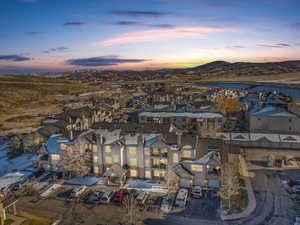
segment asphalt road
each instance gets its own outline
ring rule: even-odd
[[[294,221],[293,203],[290,198],[287,192],[282,188],[280,177],[278,172],[269,170],[261,170],[259,171],[255,171],[255,176],[252,182],[253,187],[255,192],[257,204],[257,208],[252,216],[244,220],[234,222],[230,222],[224,223],[230,225],[292,225]],[[300,170],[299,173],[300,176]]]

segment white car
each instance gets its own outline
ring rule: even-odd
[[[73,190],[71,195],[73,196],[71,197],[78,197],[88,188],[85,186],[81,186],[77,187],[74,189]]]
[[[295,225],[300,225],[300,217],[297,216],[295,220],[296,220],[294,224]]]
[[[193,198],[201,198],[202,196],[202,190],[201,186],[194,186],[191,193]]]
[[[299,193],[300,191],[300,185],[294,185],[292,188],[293,192],[295,193]]]
[[[109,190],[105,191],[100,200],[101,203],[107,203],[111,202],[112,199],[114,195],[114,191],[112,190]]]
[[[142,192],[138,193],[138,194],[136,198],[136,200],[140,203],[144,204],[148,196],[149,195],[145,192]]]
[[[186,205],[188,194],[188,190],[186,189],[182,189],[184,188],[181,189],[178,191],[175,203],[176,205],[181,207],[185,207]]]

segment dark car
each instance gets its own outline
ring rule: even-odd
[[[100,202],[102,196],[104,192],[100,191],[94,191],[96,192],[91,192],[93,193],[89,194],[85,202],[89,204],[100,204],[101,200]]]

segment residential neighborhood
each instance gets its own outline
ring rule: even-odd
[[[292,224],[297,215],[298,183],[300,179],[300,132],[297,123],[300,115],[296,109],[298,99],[279,92],[255,91],[242,88],[227,88],[193,84],[157,84],[135,86],[115,85],[119,92],[131,93],[124,98],[119,94],[100,99],[93,98],[84,106],[72,108],[65,107],[62,113],[45,118],[38,127],[30,132],[8,136],[1,136],[1,154],[0,187],[2,195],[1,212],[1,225],[9,218],[13,219],[19,215],[16,210],[21,209],[33,213],[39,203],[38,215],[44,217],[48,213],[54,224],[97,224],[96,220],[107,220],[103,214],[100,218],[89,216],[90,220],[75,218],[68,222],[65,214],[72,213],[61,202],[72,204],[78,215],[84,215],[85,207],[89,207],[98,212],[110,211],[109,215],[121,209],[120,214],[128,212],[115,223],[127,224],[129,220],[133,224],[139,224],[143,221],[149,224],[177,224],[184,222],[191,224],[234,224],[238,221],[243,224],[276,224],[268,222],[275,220],[280,224]],[[139,210],[140,218],[132,214],[131,210]],[[281,209],[283,202],[288,205],[286,209]],[[285,214],[279,215],[280,210],[286,210]],[[289,99],[287,103],[279,99]],[[277,187],[274,192],[270,186]],[[105,103],[110,102],[114,104],[109,106]]]

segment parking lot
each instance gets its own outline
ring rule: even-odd
[[[18,203],[18,209],[42,216],[48,216],[62,220],[64,224],[88,224],[86,225],[98,224],[97,221],[106,221],[106,224],[116,224],[121,223],[125,224],[128,219],[127,209],[123,203],[129,193],[133,194],[136,202],[136,216],[140,222],[146,219],[152,219],[169,222],[167,218],[175,217],[181,219],[188,218],[198,220],[203,219],[215,222],[219,222],[219,218],[217,210],[219,207],[219,200],[216,194],[210,191],[204,192],[202,197],[196,199],[191,196],[190,190],[184,189],[180,189],[177,194],[168,195],[160,192],[149,192],[141,190],[129,190],[115,186],[98,185],[88,186],[66,184],[62,181],[56,179],[55,183],[60,182],[56,184],[51,180],[46,180],[44,186],[41,186],[38,192],[32,195],[28,194],[24,197],[24,193],[20,195],[21,197]],[[39,180],[45,177],[43,176],[31,181],[30,186],[35,188],[42,182]],[[26,190],[26,185],[17,191],[21,192]]]
[[[203,197],[199,199],[191,198],[189,200],[186,207],[183,211],[174,213],[173,215],[198,219],[215,220],[219,220],[218,209],[220,205],[220,202],[219,197],[217,197],[216,193],[212,192],[213,191],[209,191],[205,193]]]

